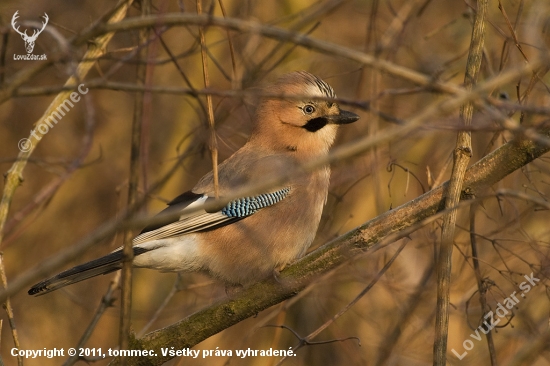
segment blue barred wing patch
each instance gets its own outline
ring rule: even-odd
[[[191,233],[213,230],[222,226],[228,225],[253,214],[263,208],[274,205],[287,197],[290,192],[290,187],[286,187],[274,192],[256,195],[237,199],[231,202],[218,211],[212,212],[207,212],[203,210],[186,215],[180,216],[179,220],[148,229],[133,239],[133,244],[136,245],[155,240],[159,240]],[[179,203],[184,207],[179,207],[177,203],[165,210],[173,210],[173,207],[180,210],[202,204],[208,199],[214,199],[204,194],[202,195],[195,195],[185,194],[181,196],[186,199],[191,198],[192,202],[188,204],[189,200]]]
[[[227,217],[238,218],[242,218],[253,214],[263,208],[274,205],[284,199],[290,193],[290,187],[286,187],[275,192],[262,194],[256,196],[244,197],[231,202],[221,209],[221,213]]]

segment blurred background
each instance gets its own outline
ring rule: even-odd
[[[138,30],[117,33],[83,82],[103,80],[102,88],[93,88],[42,138],[23,173],[24,180],[13,198],[1,245],[8,282],[93,233],[100,225],[117,217],[127,204],[131,130],[136,93],[114,89],[109,82],[136,84]],[[313,38],[364,52],[444,81],[462,84],[471,33],[474,1],[384,0],[341,1],[287,0],[277,1],[225,0],[203,3],[203,11],[222,17],[221,3],[229,17],[255,21],[309,35]],[[439,220],[418,230],[405,239],[407,245],[377,284],[342,316],[313,340],[334,342],[300,348],[284,365],[431,365],[436,301],[434,256],[441,239]],[[370,110],[349,106],[362,119],[340,130],[336,146],[381,132],[411,118],[446,96],[338,56],[251,34],[210,27],[205,30],[211,89],[218,91],[254,89],[289,71],[306,70],[330,83],[340,98],[369,104]],[[540,281],[492,331],[497,361],[505,365],[521,350],[548,331],[550,304],[547,296],[550,230],[548,212],[530,202],[503,197],[486,198],[475,209],[477,247],[488,306],[494,310],[533,272]],[[381,144],[357,157],[333,164],[330,194],[313,249],[387,211],[409,201],[448,179],[459,119],[457,111],[428,122],[407,137]],[[156,214],[168,201],[190,188],[211,168],[205,97],[155,91],[144,96],[142,154],[140,158],[140,198],[178,164],[166,183],[149,195],[143,213]],[[300,342],[290,331],[264,325],[285,325],[304,338],[352,301],[369,284],[396,251],[401,241],[355,258],[293,299],[264,311],[200,343],[193,349],[289,349]],[[11,298],[21,349],[73,348],[89,324],[114,273],[74,285],[41,297],[30,297],[23,291]],[[7,172],[19,154],[18,141],[26,138],[86,50],[86,44],[63,53],[53,32],[44,31],[37,39],[33,54],[46,54],[51,63],[17,89],[14,96],[0,103],[0,172]],[[224,286],[198,274],[164,274],[142,269],[134,271],[132,328],[138,335],[166,326],[226,296]],[[532,58],[550,46],[550,7],[546,0],[500,0],[506,15],[498,9],[498,1],[490,1],[481,81],[524,64],[525,58],[515,44],[507,21],[515,31],[525,57]],[[47,12],[50,27],[69,40],[116,6],[113,0],[1,0],[0,23],[3,50],[0,79],[4,91],[16,76],[42,62],[14,60],[12,54],[26,54],[23,41],[10,25],[13,14],[19,10],[18,24],[42,21]],[[468,207],[459,213],[453,261],[448,365],[490,364],[486,336],[479,341],[470,337],[486,311],[481,308],[470,240]],[[161,88],[204,89],[198,27],[190,26],[158,27],[160,38],[152,32],[147,55],[146,86]],[[256,100],[246,97],[213,97],[220,162],[247,142]],[[488,195],[503,187],[547,200],[550,193],[549,157],[542,157],[498,183]],[[485,113],[475,111],[472,163],[513,138]],[[107,350],[118,345],[119,293],[115,302],[102,317],[86,346]],[[204,359],[174,358],[168,365],[276,365],[280,358],[253,358],[222,357]],[[197,12],[195,1],[153,0],[153,14]],[[62,270],[108,253],[123,243],[121,233],[95,246]],[[543,72],[525,104],[541,107],[550,106],[549,77]],[[1,310],[1,355],[5,365],[16,365],[18,360],[10,355],[13,341],[5,312]],[[523,94],[530,76],[490,92],[504,101],[516,102],[518,87]],[[60,365],[66,358],[24,360],[26,365]],[[472,340],[473,346],[461,362],[451,350],[463,355],[465,339]],[[550,365],[550,352],[538,354],[535,365]],[[523,123],[535,125],[545,118],[526,113]],[[135,18],[142,13],[137,1],[126,16]],[[176,285],[178,291],[163,304]],[[106,365],[108,359],[93,364]]]

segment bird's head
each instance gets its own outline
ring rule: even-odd
[[[315,156],[326,154],[334,141],[338,125],[352,123],[358,120],[359,116],[354,113],[340,109],[339,105],[333,100],[336,96],[331,86],[322,80],[307,72],[301,71],[286,74],[279,78],[277,82],[265,89],[267,95],[259,105],[256,115],[256,124],[251,136],[251,141],[265,145],[264,147],[280,152],[285,151],[296,151],[305,156]]]

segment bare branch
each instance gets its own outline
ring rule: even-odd
[[[453,244],[457,213],[456,206],[460,200],[465,172],[472,155],[471,135],[469,131],[462,131],[458,133],[450,182],[446,193],[445,208],[452,210],[443,217],[442,234],[437,266],[437,300],[433,365],[446,366],[446,358],[449,318],[450,288]],[[488,5],[488,0],[478,0],[478,4],[470,46],[464,82],[466,90],[474,89],[481,66],[483,48],[485,33],[485,21]],[[466,126],[471,125],[473,114],[474,102],[468,102],[460,109],[460,116]]]

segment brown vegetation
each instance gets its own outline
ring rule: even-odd
[[[0,358],[6,366],[21,362],[10,354],[15,339],[21,349],[75,348],[85,333],[85,348],[118,348],[120,323],[131,328],[128,348],[168,348],[201,350],[232,350],[233,357],[175,357],[168,365],[352,365],[416,365],[447,364],[550,364],[548,319],[550,171],[545,153],[550,149],[549,106],[550,5],[545,1],[489,1],[485,18],[477,11],[484,1],[236,1],[203,2],[200,15],[195,1],[140,1],[20,2],[11,0],[0,2],[0,170],[6,173],[0,206],[0,270],[8,289],[0,293],[2,302],[10,295],[2,319]],[[332,84],[342,104],[361,115],[361,121],[342,129],[330,160],[333,170],[330,193],[318,234],[309,256],[282,271],[282,283],[265,281],[227,298],[223,285],[199,274],[167,274],[134,269],[130,316],[121,321],[121,294],[115,274],[92,279],[35,299],[26,294],[29,285],[53,273],[108,253],[134,234],[171,199],[187,189],[212,168],[212,150],[221,162],[246,142],[259,87],[282,73],[305,69]],[[39,139],[29,133],[82,83],[89,90]],[[25,44],[9,23],[17,10],[19,31],[41,29],[45,12],[50,20],[34,46],[34,55],[46,54],[48,61],[23,61],[12,56],[26,54]],[[237,357],[236,350],[295,349],[296,357]],[[25,365],[73,364],[75,357],[23,359]],[[487,336],[478,328],[491,310],[499,323]],[[127,364],[158,364],[172,357],[129,357]],[[458,206],[445,199],[452,170]],[[502,319],[497,317],[498,304],[509,304],[514,295],[519,300]],[[530,274],[537,279],[526,293],[520,286]],[[27,152],[17,149],[22,138],[29,138],[32,146]],[[473,37],[474,22],[485,27]],[[112,356],[94,363],[106,366]],[[96,323],[91,322],[103,305]]]

